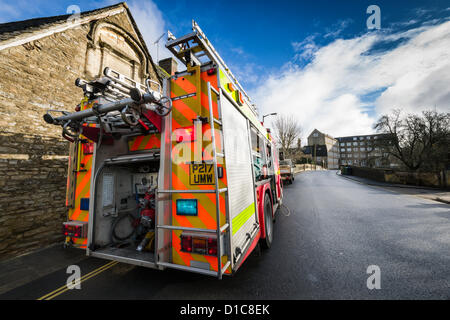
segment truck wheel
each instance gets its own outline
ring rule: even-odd
[[[265,235],[265,239],[262,239],[262,245],[265,249],[269,249],[271,246],[273,238],[273,221],[272,208],[271,204],[270,197],[266,195],[265,197],[264,204],[264,213]]]

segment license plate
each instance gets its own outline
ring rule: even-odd
[[[193,185],[211,185],[215,184],[213,164],[191,164],[190,167],[190,184]]]

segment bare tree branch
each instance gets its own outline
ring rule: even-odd
[[[286,156],[290,153],[290,150],[297,141],[297,139],[301,136],[302,130],[301,126],[298,122],[293,116],[287,115],[278,115],[274,121],[275,131],[275,136],[280,147],[280,148]]]
[[[409,170],[414,171],[420,168],[435,171],[442,170],[448,163],[449,146],[450,136],[450,113],[439,113],[435,111],[424,111],[421,116],[414,114],[409,114],[404,117],[401,116],[401,111],[397,109],[390,115],[384,115],[380,117],[374,127],[378,132],[391,134],[393,138],[393,146],[390,147],[385,144],[385,151],[401,161]]]

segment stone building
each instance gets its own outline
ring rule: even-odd
[[[65,193],[68,147],[69,143],[61,137],[61,129],[45,123],[42,118],[48,108],[72,111],[82,98],[82,90],[74,85],[75,79],[79,77],[89,80],[101,76],[103,69],[107,66],[141,82],[147,77],[160,81],[158,68],[154,65],[147,48],[127,5],[120,4],[82,13],[77,17],[66,15],[13,22],[0,25],[0,185],[0,260],[47,246],[63,239],[61,233],[61,223],[66,220]]]
[[[316,161],[317,164],[320,164],[329,169],[337,169],[339,166],[339,156],[338,141],[334,138],[327,134],[325,134],[316,129],[314,129],[308,137],[308,145],[304,149],[304,154],[311,154],[312,159]]]

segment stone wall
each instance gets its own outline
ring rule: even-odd
[[[56,138],[45,138],[39,135],[1,132],[0,137],[0,151],[9,153],[9,155],[1,154],[0,163],[0,253],[3,258],[22,254],[31,250],[41,248],[62,240],[61,223],[66,218],[65,199],[65,192],[67,159],[66,155],[68,143]]]
[[[372,168],[364,167],[350,166],[352,169],[352,175],[377,181],[381,182],[385,182],[385,170],[381,169]]]
[[[101,49],[103,55],[111,49],[98,44],[95,39],[90,38],[95,27],[106,22],[115,26],[108,31],[121,30],[134,41],[140,43],[132,29],[128,15],[124,12],[119,15],[96,21],[22,45],[0,51],[0,238],[0,260],[26,253],[52,244],[64,239],[61,234],[62,222],[66,220],[67,211],[64,205],[69,143],[61,137],[61,128],[46,124],[42,118],[48,108],[72,111],[82,98],[82,90],[74,85],[75,79],[79,77],[87,79],[92,78],[92,70],[88,69],[97,63],[93,54],[88,60],[88,50]],[[125,61],[132,66],[147,66],[148,70],[136,72],[139,78],[149,74],[155,80],[156,74],[148,60],[141,55],[138,64],[130,60]],[[125,59],[123,53],[113,56]]]
[[[449,170],[438,173],[426,172],[407,172],[388,169],[369,168],[365,167],[350,166],[352,169],[352,175],[377,181],[390,183],[394,184],[398,184],[420,186],[443,188],[450,189],[450,172]]]

